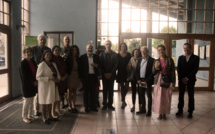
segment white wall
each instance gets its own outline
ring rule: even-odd
[[[30,35],[32,36],[36,36],[44,31],[74,31],[75,38],[74,43],[79,46],[81,53],[81,54],[85,53],[85,47],[89,40],[93,40],[95,46],[96,38],[96,8],[97,10],[96,0],[30,0]]]

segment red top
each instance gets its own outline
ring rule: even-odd
[[[36,75],[35,72],[35,68],[32,61],[28,61],[28,63],[34,76]]]
[[[165,69],[166,71],[166,65],[164,59],[160,59],[161,66],[162,74],[166,74]]]

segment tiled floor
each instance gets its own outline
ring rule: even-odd
[[[179,118],[174,117],[176,112],[177,112],[178,92],[174,92],[172,98],[171,114],[167,116],[167,120],[157,120],[158,115],[153,113],[151,117],[146,117],[145,114],[139,115],[130,112],[130,109],[132,106],[131,92],[128,93],[126,97],[127,106],[123,111],[121,108],[120,93],[116,92],[114,94],[114,105],[116,109],[115,111],[109,111],[111,110],[103,111],[99,110],[98,114],[94,112],[86,113],[84,111],[84,107],[81,108],[78,118],[74,127],[71,134],[215,134],[215,92],[197,91],[195,93],[195,106],[196,108],[193,115],[194,117],[191,119],[186,118],[187,112],[184,112],[184,116]],[[184,111],[187,111],[187,94],[185,94],[185,106]],[[80,95],[77,103],[83,105],[82,97]],[[102,103],[102,93],[100,93],[100,103]],[[138,105],[135,107],[138,108]],[[138,111],[138,109],[135,110]]]

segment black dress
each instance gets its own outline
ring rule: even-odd
[[[117,81],[119,83],[123,82],[127,82],[127,70],[126,69],[131,57],[131,54],[130,53],[126,53],[128,54],[124,57],[122,57],[119,53],[118,56],[118,62],[119,62],[118,66]]]

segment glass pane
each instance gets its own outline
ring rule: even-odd
[[[6,2],[4,2],[4,12],[5,12],[9,14],[9,4]]]
[[[69,36],[70,42],[69,46],[70,45],[71,46],[73,41],[72,37],[72,33],[61,33],[60,36],[60,44],[56,44],[59,45],[60,45],[61,49],[62,48],[64,47],[63,43],[63,39],[65,36]]]
[[[2,0],[0,0],[0,11],[3,11],[3,7]]]
[[[102,2],[101,7],[102,8],[108,8],[108,0],[101,0],[101,4]]]
[[[29,28],[29,23],[24,22],[25,28],[22,29],[25,31],[22,31],[26,34],[30,34],[29,31],[30,33]]]
[[[119,30],[119,24],[117,23],[109,23],[109,36],[118,36]]]
[[[109,0],[109,8],[119,8],[119,0]]]
[[[195,23],[187,23],[187,33],[195,33]]]
[[[109,10],[109,22],[119,22],[119,10]]]
[[[141,21],[141,33],[146,33],[147,31],[147,22],[145,21]]]
[[[131,9],[122,9],[122,20],[130,20],[131,18]]]
[[[108,39],[107,37],[98,37],[97,39],[98,49],[105,49],[104,44],[105,46],[105,41],[109,40]]]
[[[196,20],[199,21],[204,21],[204,11],[202,10],[197,10],[196,13],[197,11],[197,16]]]
[[[178,10],[178,20],[181,21],[186,21],[186,10]]]
[[[185,8],[186,4],[186,1],[182,0],[179,0],[178,6],[179,4],[178,8],[181,9],[185,9],[186,7]]]
[[[206,11],[206,17],[205,15],[206,19],[205,21],[208,22],[213,22],[213,12],[211,11]]]
[[[194,40],[194,44],[197,45],[198,45],[198,56],[200,57],[200,61],[199,66],[202,67],[209,67],[209,62],[210,58],[209,60],[210,56],[209,58],[210,50],[210,41],[196,40]]]
[[[206,0],[206,9],[210,9],[213,10],[214,0]]]
[[[22,7],[24,7],[24,0],[22,0]]]
[[[196,33],[199,34],[203,34],[204,32],[204,23],[196,23]]]
[[[154,13],[153,11],[152,16],[152,20],[157,20],[158,22],[159,18],[159,14],[158,13]]]
[[[135,32],[140,32],[140,21],[132,21],[131,24],[131,32],[137,33]]]
[[[130,10],[132,11],[132,21],[135,20],[140,20],[140,9],[134,9]]]
[[[160,22],[160,33],[168,33],[168,23],[166,22]]]
[[[141,9],[141,20],[147,20],[147,10]]]
[[[48,36],[47,41],[47,45],[50,49],[51,48],[56,45],[59,45],[59,34],[47,34],[47,38]]]
[[[122,7],[126,8],[130,8],[131,7],[130,4],[130,0],[122,0]]]
[[[159,57],[157,51],[157,45],[162,44],[164,44],[164,40],[160,39],[151,38],[147,38],[147,46],[149,50],[149,55],[154,58],[157,59]]]
[[[9,16],[10,15],[4,14],[4,24],[9,26]]]
[[[98,23],[98,32],[97,30],[99,36],[100,35],[107,35],[108,33],[107,34],[108,27],[107,29],[108,24],[107,26],[108,23]]]
[[[0,24],[3,24],[3,13],[0,13]]]
[[[188,10],[188,17],[187,15],[188,21],[195,21],[195,11],[193,10]]]
[[[29,22],[29,12],[28,12],[24,10],[24,20],[28,22]]]
[[[0,88],[1,86],[0,91],[0,98],[9,94],[8,78],[8,74],[7,73],[5,74],[0,74]]]
[[[122,29],[121,27],[122,31],[123,32],[131,32],[130,21],[122,21]]]
[[[213,30],[212,26],[213,28],[213,23],[206,23],[205,27],[206,31],[206,34],[213,34]]]
[[[140,48],[141,46],[141,38],[134,38],[130,39],[124,39],[124,42],[127,44],[128,48],[128,52],[132,53],[132,51],[136,48]]]
[[[108,41],[109,39],[112,43],[112,48],[111,49],[116,52],[118,53],[118,47],[119,49],[118,41],[118,37],[108,37]]]
[[[205,1],[203,0],[198,0],[197,3],[197,9],[204,9]],[[208,0],[206,0],[206,1],[207,1]]]
[[[24,0],[24,8],[27,10],[29,10],[29,0]]]
[[[208,87],[208,83],[209,73],[208,71],[198,71],[196,75],[196,79],[197,79],[195,87]]]
[[[160,0],[160,8],[167,8],[168,6],[168,1],[164,1]]]
[[[160,20],[163,21],[168,21],[168,19],[167,10],[160,10]]]
[[[177,40],[172,40],[172,57],[175,63],[175,66],[177,66],[179,56],[184,55],[184,52],[183,47],[184,43],[187,43],[189,41],[186,39],[181,39]]]
[[[140,0],[131,0],[131,4],[132,8],[140,8]]]
[[[141,8],[149,8],[149,4],[148,0],[141,0],[140,4],[141,2]]]
[[[7,58],[8,55],[7,50],[8,42],[8,38],[7,34],[5,34],[0,32],[0,69],[4,69],[8,68],[8,64],[7,66],[8,60],[8,56]]]
[[[101,22],[108,22],[108,10],[101,10],[101,15],[99,17],[101,18]]]
[[[154,21],[153,23],[152,21],[152,33],[158,33],[158,30],[159,22]]]
[[[178,33],[186,33],[186,29],[187,23],[185,22],[178,22]]]
[[[177,22],[169,22],[169,33],[177,33]]]
[[[170,12],[169,10],[169,21],[177,21],[177,12],[179,11],[175,10],[171,10]]]

